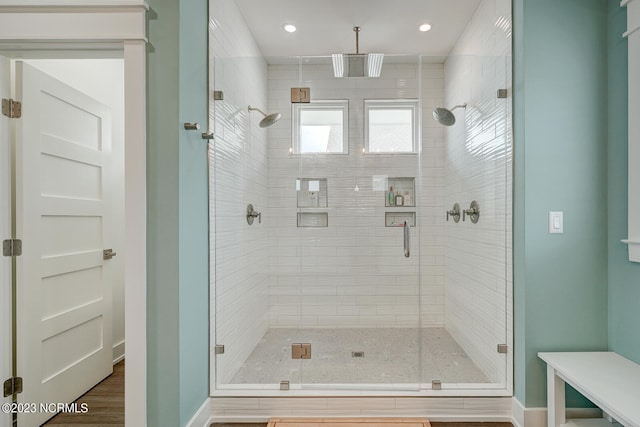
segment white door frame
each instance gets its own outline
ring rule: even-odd
[[[125,99],[125,247],[117,251],[124,254],[125,272],[125,337],[127,350],[125,380],[125,424],[129,426],[146,426],[146,179],[146,12],[149,6],[142,0],[45,0],[0,0],[0,54],[8,57],[55,58],[112,57],[119,54],[124,57]]]
[[[12,288],[11,265],[11,258],[0,257],[0,326],[0,348],[4,349],[0,352],[0,382],[12,376],[12,369],[11,352],[4,350],[12,347],[12,330],[11,326],[12,318],[11,308],[12,304],[11,292]],[[0,116],[0,240],[12,238],[11,216],[12,212],[11,186],[12,178],[11,165],[9,121],[8,117]],[[0,60],[0,95],[4,98],[11,96],[10,69],[10,61],[2,56]],[[0,412],[0,427],[10,427],[10,415]],[[1,394],[0,403],[10,403],[10,397],[5,398]]]

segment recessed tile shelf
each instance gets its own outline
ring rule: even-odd
[[[324,212],[299,212],[297,215],[297,227],[328,227],[328,213]]]
[[[385,207],[415,207],[415,177],[388,177],[388,186],[385,192]],[[393,203],[390,203],[390,198],[389,196],[390,188],[393,188]],[[403,204],[396,204],[397,195],[403,196],[400,199]]]
[[[415,212],[385,212],[385,227],[404,227],[404,221],[407,220],[410,227],[415,227]]]
[[[297,205],[298,208],[323,208],[328,206],[327,197],[327,178],[298,178],[296,181]]]

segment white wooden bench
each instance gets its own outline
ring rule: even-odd
[[[540,352],[537,356],[547,363],[547,391],[548,427],[558,427],[564,424],[571,426],[611,426],[607,419],[573,420],[566,420],[565,411],[565,383],[569,384],[600,408],[605,415],[626,427],[640,427],[640,365],[633,362],[613,352]]]

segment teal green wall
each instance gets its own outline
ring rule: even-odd
[[[178,255],[178,215],[179,187],[177,158],[178,154],[178,105],[175,101],[179,95],[177,58],[178,54],[178,4],[173,0],[152,0],[148,30],[150,42],[148,57],[147,145],[147,345],[147,426],[179,426],[179,412],[177,406],[180,399],[179,390],[175,385],[179,383],[179,329],[178,284],[179,280]]]
[[[546,406],[545,364],[536,357],[539,351],[602,350],[607,349],[607,246],[606,185],[607,125],[606,2],[602,0],[515,0],[514,43],[514,161],[515,165],[514,228],[515,394],[526,407]],[[548,211],[564,211],[564,234],[548,235]],[[569,406],[584,404],[574,393],[568,396]]]
[[[209,374],[209,266],[208,165],[207,142],[200,136],[206,129],[208,120],[207,65],[208,9],[206,0],[181,0],[180,5],[180,107],[178,125],[181,129],[179,144],[179,195],[180,213],[179,224],[180,282],[179,301],[180,325],[180,425],[184,427],[208,396]],[[200,131],[185,131],[181,125],[186,122],[197,122],[202,126]]]
[[[208,396],[208,206],[206,143],[200,137],[201,132],[183,130],[183,122],[207,123],[206,57],[207,0],[151,0],[149,16],[148,91],[147,180],[148,237],[147,252],[148,271],[147,298],[147,370],[147,425],[157,427],[184,426]]]
[[[628,160],[627,151],[628,125],[627,103],[628,99],[627,69],[628,65],[627,40],[620,36],[626,29],[626,8],[620,8],[618,0],[608,0],[608,32],[607,36],[608,54],[608,104],[609,108],[608,123],[608,237],[609,329],[609,345],[611,349],[640,364],[640,312],[637,305],[640,300],[640,263],[629,263],[627,247],[619,241],[627,236],[627,222],[628,214],[627,193],[628,189],[627,180]]]
[[[626,42],[620,39],[626,15],[615,0],[514,0],[514,233],[515,395],[527,407],[545,406],[545,365],[536,358],[537,351],[570,350],[597,350],[609,347],[640,363],[640,317],[634,304],[640,300],[640,265],[628,262],[626,248],[618,242],[626,235]],[[182,122],[206,123],[206,1],[150,0],[148,84],[148,426],[184,426],[208,395],[208,302],[206,148],[198,133],[183,131]],[[565,234],[547,235],[547,211],[565,211]],[[575,397],[569,397],[569,405],[583,404]]]

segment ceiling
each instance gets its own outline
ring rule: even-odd
[[[361,26],[359,41],[360,53],[409,54],[418,54],[440,58],[446,58],[479,4],[479,0],[234,0],[238,7],[263,54],[271,62],[277,62],[277,57],[298,56],[324,56],[333,53],[355,53],[355,41],[354,26]],[[286,33],[283,28],[284,23],[297,26],[296,33]],[[427,32],[419,32],[418,26],[429,22],[433,28]]]

